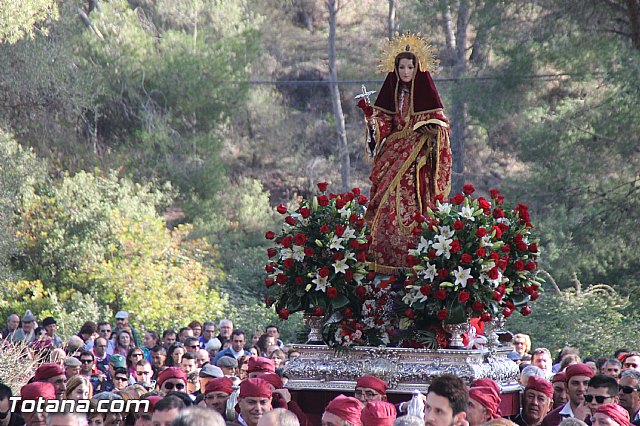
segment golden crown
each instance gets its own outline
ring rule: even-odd
[[[430,43],[428,39],[422,37],[421,33],[413,34],[407,32],[401,36],[397,31],[395,36],[392,40],[387,39],[386,45],[382,48],[378,68],[379,72],[393,72],[395,68],[395,59],[397,55],[403,52],[411,52],[416,56],[419,70],[432,72],[436,71],[439,62],[435,57],[437,51]]]

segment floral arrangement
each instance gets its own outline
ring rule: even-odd
[[[400,306],[400,328],[424,328],[424,322],[430,319],[446,323],[461,323],[476,316],[485,323],[500,314],[507,318],[518,308],[523,316],[531,314],[530,303],[537,299],[541,290],[541,279],[537,277],[538,240],[534,233],[527,206],[520,204],[513,208],[505,208],[503,198],[498,190],[491,190],[491,202],[483,198],[471,198],[474,191],[473,185],[468,184],[463,186],[463,194],[457,194],[446,202],[442,196],[436,197],[434,209],[428,209],[428,217],[419,217],[414,233],[420,236],[419,243],[410,252],[408,273]]]
[[[327,194],[328,183],[322,182],[317,185],[321,194],[310,199],[302,199],[298,208],[292,211],[282,204],[276,210],[285,217],[280,232],[267,231],[265,237],[276,244],[266,250],[271,261],[266,265],[267,278],[264,283],[271,293],[266,299],[267,306],[274,306],[281,319],[287,319],[291,313],[299,311],[328,318],[335,313],[340,313],[340,320],[347,320],[346,316],[351,310],[351,316],[359,315],[359,311],[353,312],[359,304],[355,289],[362,285],[367,276],[366,265],[366,255],[369,245],[368,232],[363,216],[367,199],[356,187],[349,192],[338,194]],[[354,323],[351,335],[357,331]]]

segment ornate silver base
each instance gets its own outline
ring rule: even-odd
[[[354,391],[356,379],[364,375],[373,375],[387,381],[389,385],[389,392],[402,393],[409,393],[416,389],[426,391],[433,377],[446,373],[454,374],[469,383],[474,380],[487,377],[496,380],[505,392],[517,389],[518,366],[506,357],[512,348],[497,348],[491,351],[457,349],[420,350],[405,348],[373,347],[356,347],[344,352],[337,352],[324,345],[290,345],[300,352],[301,356],[288,362],[285,368],[285,374],[289,379],[287,388],[294,389]]]

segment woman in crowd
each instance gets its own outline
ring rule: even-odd
[[[176,342],[172,344],[167,353],[167,358],[164,364],[168,367],[181,367],[182,358],[186,351],[183,344],[179,342]]]
[[[196,320],[195,320],[187,324],[189,325],[187,326],[193,330],[193,337],[198,338],[200,338],[202,334],[202,324]]]
[[[143,352],[141,348],[133,347],[128,352],[126,356],[127,367],[131,378],[130,380],[131,384],[136,382],[136,366],[138,362],[143,360],[144,356]]]
[[[131,331],[127,328],[125,328],[120,330],[117,334],[116,341],[116,346],[114,350],[114,354],[120,354],[126,357],[131,349],[135,347],[135,345]]]
[[[85,376],[80,375],[76,375],[67,380],[66,388],[63,399],[80,400],[91,399],[93,396],[93,389],[89,378]]]
[[[273,350],[270,354],[269,358],[274,361],[275,367],[275,368],[279,368],[283,367],[286,361],[286,355],[283,350],[282,350],[278,348],[278,349]]]
[[[152,362],[151,355],[152,349],[160,343],[159,335],[155,331],[147,330],[144,336],[143,346],[141,348],[144,354],[144,358],[151,362]]]

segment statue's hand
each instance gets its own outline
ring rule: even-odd
[[[423,134],[428,133],[435,135],[438,133],[438,126],[434,124],[427,124],[416,129],[416,132]]]
[[[373,114],[373,108],[364,100],[366,99],[360,99],[358,103],[357,102],[357,107],[363,110],[364,113],[366,118],[370,118]]]

